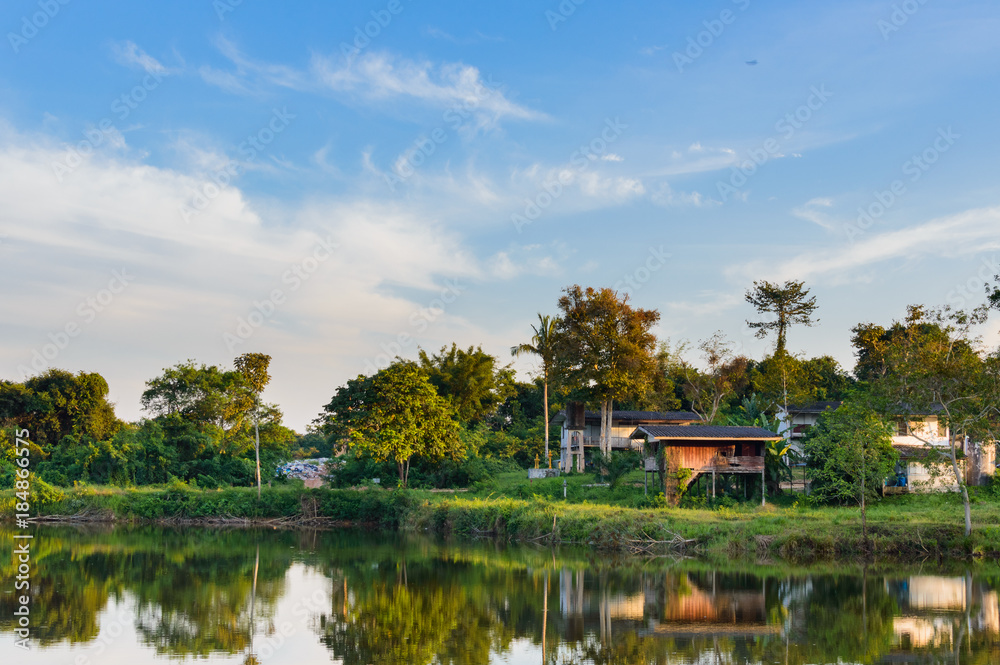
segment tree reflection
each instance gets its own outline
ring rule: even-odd
[[[177,658],[235,655],[247,665],[267,662],[276,632],[278,602],[288,591],[285,580],[294,561],[329,580],[321,592],[331,602],[294,619],[305,629],[294,638],[316,641],[343,664],[483,665],[508,659],[555,665],[584,662],[596,665],[690,663],[875,663],[956,662],[978,664],[1000,662],[1000,577],[981,565],[975,573],[923,574],[841,567],[818,573],[803,569],[713,566],[695,561],[612,559],[589,551],[510,548],[480,544],[449,545],[418,538],[349,532],[315,533],[146,529],[81,531],[53,527],[32,542],[32,639],[40,646],[96,642],[125,609],[124,622],[134,622],[139,643],[161,655]],[[14,593],[0,594],[0,630],[13,631]],[[8,536],[0,547],[0,575],[11,580],[15,572]]]

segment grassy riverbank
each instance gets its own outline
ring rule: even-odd
[[[689,541],[686,549],[712,555],[775,556],[798,559],[855,557],[865,550],[861,536],[860,515],[856,508],[811,507],[789,496],[763,507],[748,505],[710,509],[628,507],[641,489],[592,487],[576,478],[576,496],[567,491],[568,500],[562,500],[562,480],[556,479],[529,484],[530,493],[508,488],[514,496],[501,496],[485,487],[471,493],[436,493],[420,491],[302,489],[294,487],[266,488],[260,500],[253,489],[202,490],[181,485],[133,489],[83,487],[36,494],[32,513],[105,521],[180,523],[259,523],[267,520],[367,524],[382,528],[436,532],[465,537],[485,537],[516,541],[576,543],[604,549],[644,551],[656,541]],[[962,508],[957,495],[910,495],[887,498],[869,509],[870,552],[877,556],[898,558],[957,557],[1000,557],[1000,501],[977,498],[973,506],[974,533],[969,539],[962,535]],[[0,492],[0,514],[11,516],[15,510],[12,491]]]

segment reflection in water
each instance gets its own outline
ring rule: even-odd
[[[35,531],[32,578],[32,651],[26,663],[65,663],[82,654],[99,664],[105,647],[123,656],[116,662],[151,662],[156,655],[249,664],[322,662],[407,664],[568,663],[950,663],[1000,663],[1000,574],[995,570],[941,574],[841,567],[811,571],[786,567],[714,566],[700,562],[625,559],[613,561],[588,551],[441,544],[426,539],[347,532],[309,532],[46,528]],[[14,597],[6,588],[0,598],[0,653],[12,646]],[[0,564],[3,580],[13,579],[10,551]],[[125,611],[125,630],[117,622],[119,607]],[[2,547],[10,547],[10,534],[2,533]]]

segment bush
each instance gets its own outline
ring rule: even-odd
[[[613,451],[607,454],[597,457],[595,463],[601,476],[608,482],[611,489],[615,489],[625,475],[639,467],[642,457],[635,451]]]

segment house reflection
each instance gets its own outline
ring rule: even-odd
[[[767,624],[765,583],[756,577],[710,573],[679,573],[642,576],[641,589],[620,588],[616,580],[599,575],[585,575],[583,570],[572,571],[564,569],[559,576],[560,609],[565,637],[572,641],[581,640],[589,633],[598,635],[603,642],[624,631],[634,631],[647,636],[692,637],[750,637],[781,634],[782,626]]]
[[[893,627],[898,647],[904,650],[934,648],[949,648],[960,642],[968,635],[985,635],[1000,636],[1000,599],[997,592],[968,575],[963,577],[914,576],[897,580],[886,580],[886,588],[896,598],[900,613],[894,620]]]

